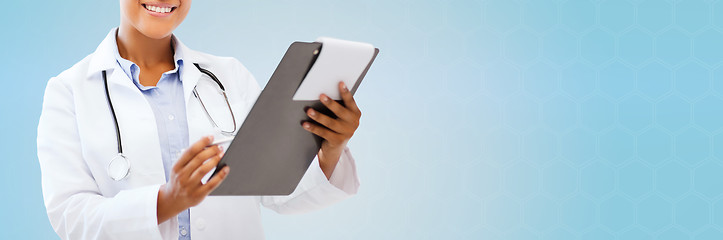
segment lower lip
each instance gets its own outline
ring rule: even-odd
[[[176,9],[171,10],[171,12],[163,13],[156,12],[149,10],[144,7],[143,8],[151,15],[157,17],[166,17],[171,15],[175,10]]]

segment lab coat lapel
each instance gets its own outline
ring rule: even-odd
[[[183,82],[184,96],[186,107],[187,123],[188,121],[189,144],[192,144],[203,136],[208,134],[199,126],[204,126],[203,119],[201,115],[203,113],[200,107],[194,99],[192,92],[201,77],[201,73],[193,64],[193,62],[184,62],[183,70],[181,74],[181,78]]]
[[[165,183],[165,175],[163,166],[157,127],[151,106],[140,91],[119,67],[115,67],[113,70],[108,72],[108,81],[110,94],[117,117],[122,139],[124,153],[128,158],[131,163],[131,171],[129,181],[136,181],[140,185]]]
[[[183,67],[181,71],[181,80],[183,84],[184,94],[184,100],[187,105],[192,95],[192,92],[198,82],[200,77],[202,73],[193,65],[199,62],[199,58],[195,52],[187,47],[179,40],[174,36],[172,40],[176,46],[175,48],[176,54],[181,56],[183,60]]]
[[[115,42],[117,28],[113,28],[107,35],[92,55],[87,72],[87,79],[100,81],[102,85],[102,71],[106,71],[109,92],[118,122],[121,134],[124,155],[128,158],[131,164],[131,171],[128,180],[131,185],[141,186],[152,184],[164,183],[165,179],[157,128],[153,111],[143,95],[123,71],[117,63],[115,56],[117,49]]]
[[[193,63],[198,63],[202,66],[209,64],[199,56],[198,56],[195,51],[189,49],[181,42],[177,39],[173,38],[177,46],[175,51],[181,51],[183,55],[183,67],[180,73],[184,92],[184,99],[186,106],[186,111],[189,135],[189,144],[192,144],[204,136],[211,134],[208,128],[210,126],[200,106],[194,98],[192,92],[202,77],[203,75]]]
[[[200,78],[202,73],[193,65],[193,62],[184,62],[183,69],[181,73],[181,77],[183,85],[184,95],[184,100],[187,106],[192,99],[192,92],[198,82]]]

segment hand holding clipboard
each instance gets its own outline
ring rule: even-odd
[[[325,94],[321,94],[320,100],[325,107],[331,111],[336,118],[327,115],[310,108],[307,111],[307,115],[316,122],[305,122],[301,125],[308,131],[324,139],[322,143],[321,149],[318,155],[320,166],[327,179],[330,178],[347,143],[358,127],[361,116],[361,112],[356,103],[350,91],[343,81],[338,84],[340,94],[344,104],[343,105],[333,100]]]
[[[344,100],[340,103],[332,99],[323,102],[323,96],[333,95],[327,91],[324,95],[319,94],[313,99],[294,100],[295,95],[305,81],[311,81],[306,77],[314,76],[315,68],[323,70],[326,53],[333,49],[334,44],[316,42],[312,43],[295,42],[289,48],[250,112],[222,159],[217,166],[218,171],[227,165],[234,169],[222,184],[209,195],[287,195],[293,192],[319,150],[325,148],[319,162],[327,177],[332,173],[323,168],[332,169],[338,159],[337,150],[342,149],[358,125],[360,113],[353,100],[353,95],[372,64],[379,51],[373,47],[369,60],[357,67],[359,71],[351,89],[345,91],[340,84],[332,84]],[[299,125],[312,121],[317,121],[307,130]],[[331,141],[323,141],[322,137],[312,134],[317,132],[325,137],[331,138]],[[345,59],[328,58],[329,61],[343,62]],[[323,130],[334,131],[336,135]],[[324,52],[325,47],[329,48]]]

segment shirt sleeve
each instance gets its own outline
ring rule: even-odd
[[[357,194],[359,183],[355,162],[348,148],[345,148],[332,174],[328,181],[319,164],[318,155],[313,161],[297,187],[293,193],[287,196],[265,196],[261,197],[261,203],[266,207],[282,214],[292,214],[303,213],[323,208],[329,206]]]
[[[37,148],[42,178],[42,188],[45,205],[50,222],[56,233],[63,239],[162,239],[161,228],[157,223],[156,208],[159,185],[148,186],[135,189],[121,191],[113,197],[108,197],[101,194],[93,175],[83,157],[74,108],[72,90],[56,78],[52,78],[46,88],[43,106],[38,128]],[[172,224],[164,224],[165,228]]]

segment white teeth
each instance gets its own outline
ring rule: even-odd
[[[171,12],[172,8],[173,7],[164,7],[150,6],[146,5],[145,9],[159,13],[166,13]]]

